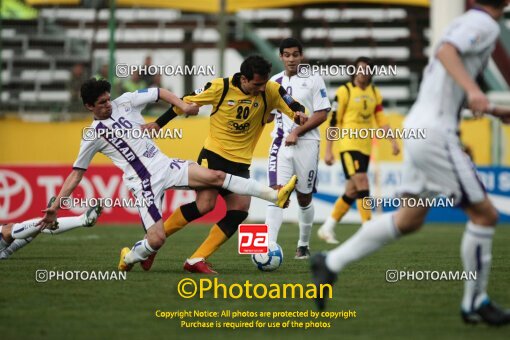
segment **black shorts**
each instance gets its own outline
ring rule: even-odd
[[[198,159],[198,164],[204,167],[215,170],[220,170],[230,174],[245,178],[250,178],[250,164],[241,163],[235,162],[228,160],[213,152],[203,148],[200,153]],[[225,196],[231,194],[232,192],[222,188],[218,189],[220,195]]]
[[[350,179],[351,176],[357,173],[366,173],[368,169],[370,157],[358,151],[346,151],[340,153],[340,157],[342,165],[346,179]]]

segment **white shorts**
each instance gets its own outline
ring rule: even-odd
[[[286,184],[295,173],[298,178],[296,189],[299,193],[306,194],[316,192],[318,164],[319,158],[320,142],[316,140],[304,140],[298,139],[297,145],[291,146],[285,146],[285,138],[275,138],[270,147],[268,165],[268,180],[269,186],[282,185]]]
[[[404,160],[402,180],[402,186],[399,190],[401,194],[408,193],[428,197],[433,197],[439,195],[454,198],[456,204],[469,205],[482,202],[486,195],[485,189],[469,156],[462,150],[460,141],[458,136],[430,129],[427,129],[427,139],[410,139],[404,140]]]
[[[188,173],[189,161],[177,159],[169,159],[170,163],[155,173],[145,176],[145,178],[136,177],[135,179],[125,181],[126,186],[132,192],[134,197],[137,202],[144,202],[138,208],[140,217],[142,221],[143,226],[146,231],[162,218],[162,203],[164,192],[168,189],[189,189],[188,184]]]

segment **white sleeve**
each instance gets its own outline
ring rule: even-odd
[[[448,42],[456,47],[460,54],[473,53],[477,53],[486,49],[489,45],[493,43],[493,37],[494,33],[486,27],[479,25],[475,22],[471,23],[460,21],[454,23],[450,26],[442,40],[442,42]]]
[[[149,103],[156,103],[159,99],[159,88],[144,88],[146,89],[141,89],[134,92],[125,93],[117,99],[122,99],[126,98],[130,101],[132,106],[140,110],[140,111]],[[123,100],[119,100],[120,104]]]
[[[318,111],[325,110],[329,112],[331,108],[331,105],[328,97],[326,88],[325,83],[322,77],[318,76],[314,81],[313,96],[313,110],[314,112]]]
[[[134,92],[133,93],[131,100],[132,100],[133,106],[137,107],[141,106],[144,107],[149,103],[154,103],[158,101],[159,99],[159,88],[147,88],[145,89],[141,89]]]
[[[113,101],[112,105],[116,111],[125,116],[132,121],[138,122],[140,124],[144,124],[145,121],[141,113],[147,104],[157,102],[159,99],[159,88],[147,88],[145,89],[141,89],[134,92],[128,92],[123,94]]]
[[[78,156],[76,160],[73,165],[73,169],[78,169],[87,170],[88,167],[95,154],[99,151],[100,147],[98,139],[91,140],[87,141],[82,139]]]

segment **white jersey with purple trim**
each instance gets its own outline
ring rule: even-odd
[[[99,152],[110,158],[113,163],[124,172],[124,180],[130,180],[138,177],[142,179],[169,165],[171,161],[167,156],[163,154],[151,139],[147,137],[140,137],[141,133],[132,133],[132,130],[140,130],[140,126],[145,123],[141,113],[146,104],[156,102],[159,98],[159,88],[150,88],[124,94],[112,101],[112,113],[110,118],[102,120],[94,120],[89,128],[85,128],[78,156],[72,168],[86,170],[95,154]]]
[[[465,103],[465,92],[448,73],[440,61],[433,54],[425,70],[417,99],[404,123],[405,128],[434,128],[455,133],[458,129],[462,109]],[[498,23],[485,12],[479,9],[471,9],[451,23],[446,30],[440,43],[449,43],[455,46],[466,69],[473,79],[482,73],[488,62],[493,50],[500,31]]]
[[[282,85],[285,90],[294,98],[307,108],[311,115],[317,111],[325,110],[329,111],[331,107],[324,81],[319,75],[312,75],[306,78],[301,78],[296,75],[289,77],[283,71],[270,78],[274,81]],[[271,113],[275,114],[275,125],[271,135],[273,139],[280,137],[285,138],[297,125],[288,117],[275,110]],[[309,131],[298,138],[305,139],[320,140],[320,133],[318,128]]]

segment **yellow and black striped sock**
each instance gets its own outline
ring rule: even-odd
[[[228,238],[225,234],[216,223],[211,229],[209,234],[205,240],[193,254],[190,258],[202,258],[206,259],[216,251],[222,244],[228,240]]]
[[[363,223],[371,219],[371,208],[365,204],[363,204],[363,199],[369,196],[369,190],[363,190],[358,192],[358,199],[356,200],[357,208],[360,214],[362,222]]]
[[[191,202],[180,207],[174,211],[171,215],[164,223],[164,228],[166,236],[167,237],[182,229],[185,226],[192,221],[203,216],[199,211],[196,202]]]
[[[211,255],[236,232],[239,226],[248,216],[248,212],[237,210],[227,210],[225,217],[212,227],[210,233],[206,239],[195,252],[190,258],[207,258]]]
[[[331,216],[336,222],[340,221],[350,208],[355,199],[349,197],[344,194],[341,198],[337,199],[334,206]]]

